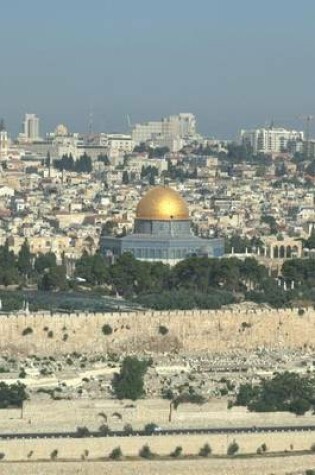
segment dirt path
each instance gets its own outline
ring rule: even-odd
[[[156,461],[148,462],[95,462],[72,463],[51,462],[45,463],[41,462],[19,463],[1,463],[0,468],[1,475],[40,475],[74,475],[72,474],[84,475],[159,475],[163,472],[163,475],[272,475],[284,475],[290,472],[300,473],[304,470],[315,468],[315,455],[301,456],[277,457],[264,460],[260,459],[234,460],[217,460],[177,461],[173,462],[165,461],[160,462]]]

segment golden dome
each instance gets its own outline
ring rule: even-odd
[[[189,220],[189,213],[188,208],[183,198],[174,190],[167,187],[159,186],[153,188],[142,198],[138,204],[136,212],[136,216],[138,219],[157,220],[165,221],[174,220]]]

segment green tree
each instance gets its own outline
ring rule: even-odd
[[[29,398],[26,392],[26,386],[19,382],[15,384],[11,384],[9,385],[4,382],[0,382],[0,409],[8,408],[13,407],[22,407],[23,402]]]
[[[17,265],[20,272],[25,276],[29,276],[32,270],[32,254],[31,254],[29,245],[27,240],[26,238],[24,242],[22,245],[18,255]]]
[[[314,407],[315,397],[315,382],[313,378],[306,376],[301,376],[295,373],[285,372],[281,374],[277,373],[271,380],[263,380],[260,385],[251,387],[247,384],[240,386],[236,401],[236,405],[243,405],[247,406],[249,410],[259,412],[289,411],[299,415],[303,414]]]
[[[55,460],[57,458],[58,454],[58,450],[56,449],[52,451],[50,456],[52,460]]]
[[[139,456],[146,459],[151,459],[155,456],[154,455],[151,450],[149,446],[148,445],[144,445],[140,450],[139,452]]]
[[[79,159],[74,162],[74,170],[78,173],[91,173],[92,169],[92,162],[90,157],[85,153],[79,158]]]
[[[209,444],[207,443],[200,449],[199,454],[199,456],[206,457],[208,457],[210,454],[211,456],[212,450]]]
[[[128,185],[130,181],[128,172],[125,170],[123,173],[122,178],[122,182],[124,185]]]
[[[37,273],[41,275],[44,271],[48,270],[54,267],[56,267],[57,263],[56,256],[54,253],[50,252],[45,254],[40,254],[36,257],[34,267]]]
[[[66,290],[68,287],[68,282],[66,276],[66,272],[65,267],[61,265],[62,266],[57,266],[49,269],[49,271],[44,274],[39,286],[41,290],[49,291],[54,290]]]
[[[315,228],[312,228],[312,231],[308,239],[305,241],[304,246],[306,248],[310,249],[314,249],[315,247]]]
[[[46,168],[50,168],[51,166],[51,156],[49,151],[48,151],[46,156],[45,163],[46,164],[44,164]]]
[[[227,451],[227,453],[229,456],[233,456],[234,455],[239,451],[239,447],[238,443],[234,440],[233,442],[229,444]]]
[[[149,363],[146,361],[139,360],[135,357],[131,357],[127,356],[123,361],[119,374],[115,374],[112,383],[113,389],[118,399],[127,399],[136,400],[144,396],[145,392],[144,387],[144,377],[148,367]]]
[[[85,251],[82,256],[76,263],[75,276],[86,279],[85,280],[89,283],[93,285],[100,285],[104,283],[108,280],[109,276],[109,269],[108,264],[104,256],[102,256],[98,251],[95,255],[90,255]]]
[[[145,425],[144,430],[146,434],[150,435],[154,433],[157,429],[158,428],[157,424],[153,423],[149,423]]]
[[[88,428],[85,426],[77,427],[77,432],[76,430],[77,437],[84,438],[84,437],[88,437],[90,436],[90,432]]]
[[[110,459],[115,460],[119,460],[121,459],[123,455],[122,451],[120,447],[117,447],[112,450],[109,456]]]
[[[102,162],[106,166],[110,165],[110,161],[107,155],[100,154],[98,157],[98,161]]]
[[[263,215],[261,218],[261,223],[265,223],[269,225],[270,230],[270,234],[277,234],[278,232],[278,226],[276,221],[274,217],[270,215]]]
[[[183,451],[182,447],[181,446],[177,446],[174,451],[173,450],[170,454],[171,457],[177,458],[181,456]]]
[[[0,284],[7,286],[12,284],[16,284],[20,282],[20,277],[17,265],[16,258],[13,252],[9,248],[9,242],[7,238],[3,246],[0,246]]]

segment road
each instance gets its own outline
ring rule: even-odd
[[[4,433],[0,434],[0,440],[23,439],[49,439],[72,438],[115,437],[138,436],[150,436],[154,437],[166,435],[181,435],[220,434],[263,433],[296,432],[315,432],[315,425],[305,425],[303,426],[267,426],[215,428],[193,429],[162,429],[149,433],[143,430],[135,430],[131,433],[127,433],[124,431],[110,431],[106,434],[101,433],[98,431],[88,431],[82,435],[78,432],[66,432],[20,433]]]

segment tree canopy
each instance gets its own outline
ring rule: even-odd
[[[7,384],[4,382],[0,382],[0,409],[8,408],[13,407],[21,407],[23,403],[28,397],[26,390],[26,386],[19,382],[14,384]]]
[[[140,360],[135,357],[128,356],[124,360],[122,364],[121,369],[119,374],[115,374],[113,380],[112,384],[114,392],[118,399],[126,399],[137,400],[145,395],[144,384],[144,377],[150,363],[149,361]]]
[[[263,412],[288,411],[296,414],[301,415],[311,409],[314,409],[315,399],[315,381],[313,377],[305,376],[301,376],[295,373],[285,372],[281,374],[277,373],[269,380],[263,380],[260,385],[253,386],[247,383],[240,386],[235,405],[247,406],[250,411]]]

